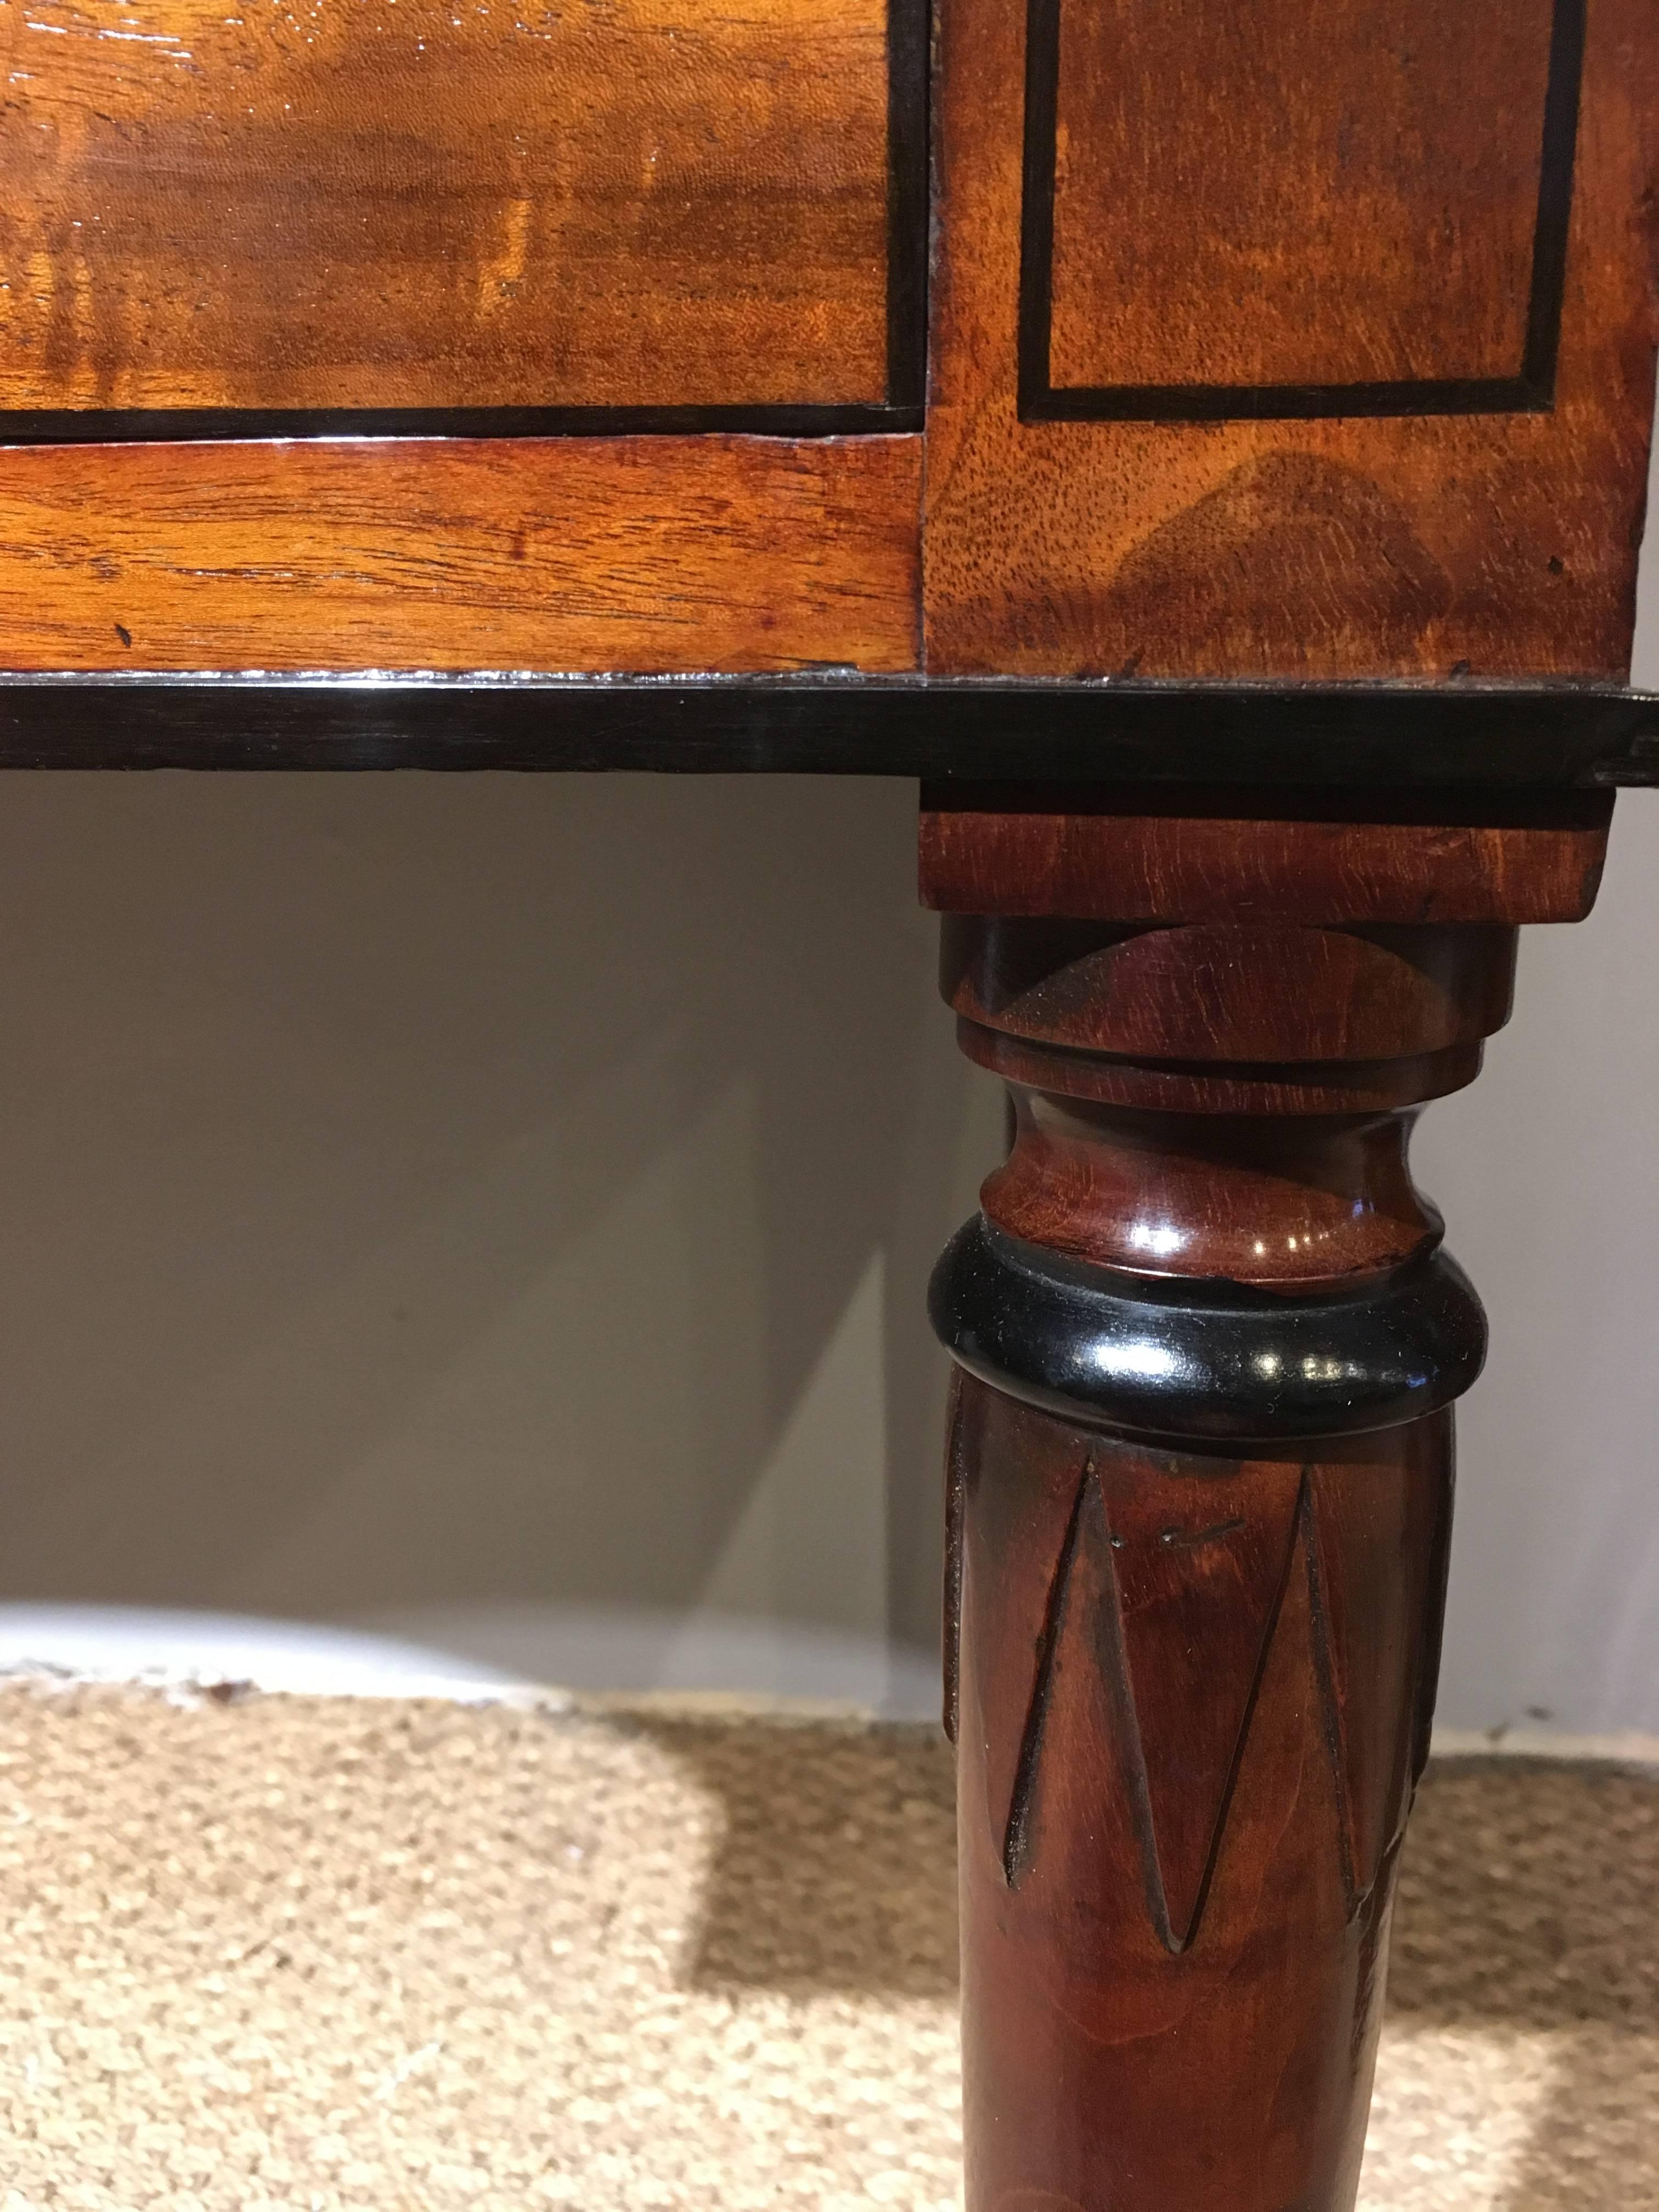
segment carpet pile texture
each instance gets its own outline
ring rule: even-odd
[[[422,1704],[11,1686],[0,1692],[0,2209],[28,2212],[543,2212],[543,2209],[951,2212],[959,2201],[950,1756],[931,1730],[723,1712]],[[1404,1864],[1385,2043],[1362,2198],[1364,2212],[1583,2212],[1659,2201],[1659,1785],[1638,1772],[1489,1759],[1439,1765],[1425,1784]]]

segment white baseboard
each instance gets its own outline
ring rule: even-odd
[[[421,1608],[349,1624],[307,1622],[172,1609],[67,1605],[0,1604],[0,1677],[141,1684],[166,1688],[233,1682],[269,1692],[347,1697],[431,1698],[465,1702],[662,1699],[682,1704],[705,1697],[843,1716],[859,1711],[896,1720],[936,1719],[941,1701],[938,1658],[863,1635],[788,1621],[574,1606]]]
[[[237,1681],[266,1691],[328,1695],[548,1703],[574,1697],[586,1704],[654,1702],[661,1705],[831,1715],[876,1712],[892,1720],[935,1721],[939,1702],[938,1661],[931,1655],[805,1624],[573,1607],[423,1609],[349,1625],[125,1607],[0,1604],[0,1678],[33,1675],[64,1681],[132,1682],[167,1687]],[[1659,1771],[1659,1737],[1638,1731],[1581,1733],[1534,1727],[1484,1730],[1437,1726],[1431,1747],[1437,1759],[1502,1758],[1607,1762]]]

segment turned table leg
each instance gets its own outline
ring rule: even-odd
[[[1486,1325],[1406,1161],[1417,1108],[1474,1079],[1484,1040],[1508,1015],[1519,920],[1576,919],[1595,894],[1609,803],[1598,799],[1501,820],[1342,824],[933,805],[923,814],[923,895],[952,912],[945,924],[944,985],[969,1056],[1006,1077],[1016,1106],[1015,1144],[935,1273],[932,1314],[957,1364],[948,1449],[947,1719],[957,1741],[968,2212],[1347,2212],[1357,2188],[1381,2008],[1395,1870],[1432,1711],[1450,1522],[1453,1401],[1480,1370]]]

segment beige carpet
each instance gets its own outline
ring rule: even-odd
[[[263,1698],[229,1700],[9,1688],[0,1694],[0,2207],[6,2212],[289,2212],[789,2208],[933,2212],[957,2203],[949,1759],[927,1732],[781,1722]],[[1368,2212],[1523,2212],[1659,2204],[1659,1785],[1632,1774],[1513,1764],[1443,1767],[1426,1785],[1406,1866],[1385,2052],[1363,2200]]]

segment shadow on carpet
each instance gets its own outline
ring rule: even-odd
[[[1402,1867],[1389,1976],[1389,2036],[1372,2147],[1389,2166],[1445,2161],[1449,2203],[1464,2211],[1484,2185],[1492,2212],[1597,2212],[1659,2197],[1659,1778],[1620,1768],[1494,1757],[1436,1761],[1421,1788]],[[948,1746],[914,1726],[832,1735],[761,1722],[635,1723],[686,1766],[723,1808],[724,1832],[707,1877],[700,1937],[687,1969],[700,1986],[946,1997],[957,1988],[955,1915],[945,1869],[954,1864],[953,1770]],[[1509,2106],[1526,2115],[1501,2185],[1477,2178]],[[1374,2154],[1366,2202],[1382,2205]]]
[[[934,1731],[738,1716],[206,1694],[13,1686],[0,1692],[0,2212],[956,2212],[960,2165],[951,1757]],[[1405,1855],[1385,2032],[1359,2212],[1593,2212],[1659,2202],[1659,1784],[1632,1772],[1490,1759],[1431,1770]]]

